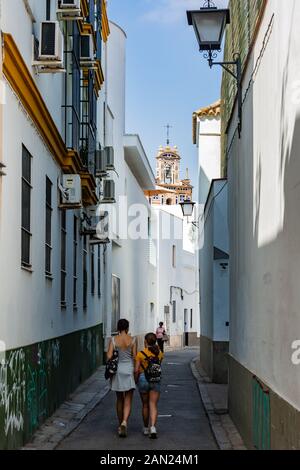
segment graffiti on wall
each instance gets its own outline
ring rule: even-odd
[[[0,365],[0,407],[4,407],[4,430],[6,437],[9,433],[13,434],[13,432],[22,430],[24,426],[24,418],[23,413],[26,394],[25,353],[23,349],[7,353],[7,358],[3,355]]]
[[[97,363],[97,359],[100,355],[100,342],[97,336],[94,332],[94,334],[89,330],[87,331],[83,331],[81,332],[80,341],[80,346],[81,352],[87,351],[90,357],[91,361],[92,368],[95,369]]]
[[[3,408],[4,424],[4,429],[5,435],[12,434],[16,431],[21,431],[24,427],[24,411],[27,405],[30,432],[38,426],[39,422],[45,418],[47,414],[48,392],[47,384],[52,368],[59,368],[60,358],[60,345],[59,340],[54,340],[49,342],[38,345],[32,347],[30,360],[26,359],[26,355],[23,348],[9,352],[5,352],[4,343],[1,342],[0,353],[0,408]]]
[[[47,414],[47,403],[48,399],[47,382],[46,361],[43,357],[41,349],[38,345],[32,352],[32,361],[29,362],[27,366],[27,407],[30,433],[38,426],[40,422]]]
[[[97,366],[100,362],[102,357],[102,325],[89,329],[77,332],[67,336],[34,344],[15,350],[7,351],[5,343],[0,341],[0,449],[13,448],[18,448],[29,439],[35,431],[49,415],[74,389],[81,379],[85,380]],[[64,376],[66,380],[61,381]]]
[[[29,431],[31,434],[48,415],[48,383],[52,370],[59,367],[60,359],[60,344],[58,339],[32,347],[32,359],[27,366],[27,406],[29,427]]]

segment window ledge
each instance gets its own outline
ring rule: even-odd
[[[34,272],[31,266],[29,266],[21,265],[21,269],[32,274]]]
[[[67,310],[65,309],[67,309],[67,305],[66,302],[61,302],[61,309]]]
[[[45,273],[45,276],[46,280],[53,281],[54,279],[53,275],[51,274],[49,274]]]

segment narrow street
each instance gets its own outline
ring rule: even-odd
[[[134,397],[133,410],[129,425],[129,434],[127,439],[121,439],[116,435],[117,423],[115,411],[115,397],[113,393],[109,393],[95,409],[70,436],[63,441],[57,449],[62,450],[174,450],[178,449],[185,450],[193,449],[198,450],[204,450],[217,449],[199,394],[196,381],[193,376],[190,367],[190,362],[197,354],[196,349],[185,349],[187,350],[166,353],[163,372],[163,379],[161,399],[159,404],[158,439],[153,441],[141,434],[142,425],[140,400],[137,391]]]

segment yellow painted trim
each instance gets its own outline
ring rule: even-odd
[[[96,186],[94,176],[83,170],[79,154],[73,150],[68,150],[52,118],[31,74],[26,65],[13,38],[10,34],[3,33],[3,73],[14,91],[19,98],[27,112],[39,131],[50,152],[65,173],[73,173],[80,174],[82,183],[83,190],[87,194],[86,199],[87,203],[97,204],[97,199],[95,193]]]
[[[102,38],[104,42],[107,42],[110,32],[109,24],[107,12],[107,4],[106,0],[102,0]]]
[[[89,9],[88,0],[81,0],[81,8],[82,14],[84,17],[88,17],[89,13]]]
[[[104,82],[104,75],[101,64],[100,60],[97,60],[96,62],[97,68],[95,71],[95,79],[94,86],[97,97],[99,96],[99,93]]]
[[[63,167],[64,172],[66,173],[79,174],[82,169],[82,164],[80,156],[78,152],[72,149],[73,150],[69,149],[71,150],[68,150],[67,155],[65,158],[65,163]]]
[[[13,37],[9,34],[3,34],[3,72],[15,92],[18,96],[29,115],[35,123],[51,152],[60,166],[63,166],[65,157],[67,153],[67,149],[46,106],[44,101],[14,41]]]
[[[96,185],[94,177],[89,173],[87,172],[80,172],[82,187],[82,196],[83,204],[85,207],[91,205],[96,205],[98,201],[97,202],[97,197],[95,193]]]

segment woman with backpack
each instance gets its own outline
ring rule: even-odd
[[[137,354],[135,365],[135,376],[142,402],[142,410],[144,426],[143,434],[153,439],[157,439],[157,433],[156,426],[158,414],[158,403],[160,395],[161,369],[161,363],[163,359],[163,354],[157,344],[157,339],[155,333],[148,333],[145,337],[145,348]]]
[[[116,392],[117,398],[116,406],[119,423],[118,433],[120,437],[127,437],[127,425],[131,410],[133,394],[136,387],[134,377],[134,360],[137,351],[136,340],[128,334],[129,328],[129,322],[122,318],[118,323],[118,337],[113,337],[109,345],[107,356],[107,360],[109,361],[117,354],[117,369],[111,379],[111,390]]]

